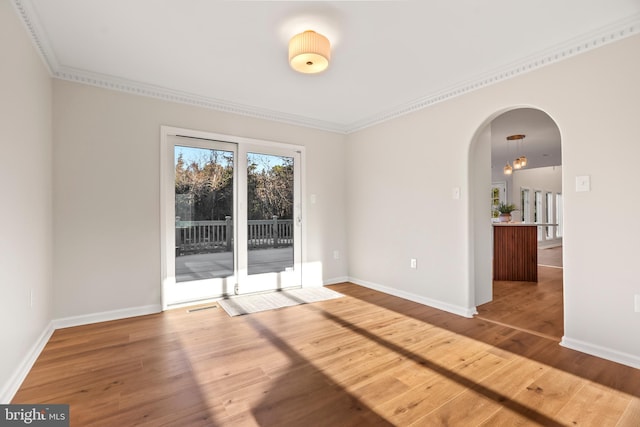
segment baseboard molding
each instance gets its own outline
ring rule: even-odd
[[[69,317],[53,320],[54,329],[59,329],[90,324],[139,316],[158,313],[162,311],[162,307],[159,303],[153,305],[143,306],[89,314]]]
[[[538,248],[541,249],[548,249],[555,248],[563,246],[563,243],[561,239],[558,241],[552,241],[552,242],[548,244],[542,243],[539,242]]]
[[[640,370],[640,357],[631,354],[620,352],[607,348],[583,341],[570,338],[564,336],[561,341],[560,345],[567,348],[598,357],[629,366]]]
[[[341,283],[347,282],[350,280],[349,277],[345,276],[341,277],[339,277],[328,279],[323,281],[323,286],[333,285]]]
[[[412,293],[400,290],[386,286],[366,281],[351,277],[349,277],[348,281],[361,286],[387,294],[425,305],[434,308],[464,317],[471,318],[476,314],[476,308],[472,307],[468,308],[451,304],[425,297]]]
[[[4,385],[0,391],[0,404],[9,404],[15,395],[37,359],[55,330],[52,320],[45,328],[29,351],[8,382]]]
[[[54,332],[58,329],[126,318],[158,313],[162,311],[160,304],[109,311],[57,319],[50,321],[14,373],[8,382],[0,391],[0,404],[9,404],[22,384],[37,359]]]

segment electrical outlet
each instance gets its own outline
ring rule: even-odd
[[[338,250],[334,250],[333,253],[333,257],[336,261],[337,260],[340,258],[340,254]]]
[[[452,197],[455,201],[456,200],[460,199],[461,194],[460,191],[460,187],[454,187],[452,190]]]
[[[410,268],[413,269],[417,269],[417,259],[413,258],[411,259],[410,260]]]

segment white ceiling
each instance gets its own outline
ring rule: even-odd
[[[340,132],[350,132],[545,65],[639,32],[640,0],[539,0],[527,2],[512,0],[347,1],[331,2],[281,1],[156,0],[12,0],[55,77],[212,108]],[[287,63],[287,41],[292,35],[310,28],[326,35],[332,43],[332,59],[328,70],[315,76],[295,73]]]

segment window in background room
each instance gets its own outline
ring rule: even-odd
[[[554,198],[552,192],[546,192],[546,210],[545,223],[552,223],[554,219],[553,204]],[[550,239],[554,238],[554,226],[546,226],[546,239]]]
[[[526,223],[532,222],[531,221],[530,196],[530,190],[524,187],[521,191],[521,201],[522,217],[522,221]]]
[[[556,221],[557,225],[556,230],[556,237],[561,238],[563,234],[563,199],[562,194],[558,193],[556,196]]]
[[[492,218],[498,218],[499,214],[497,208],[500,203],[506,203],[506,182],[492,182],[491,197],[491,214]]]
[[[534,196],[534,223],[542,223],[543,219],[543,199],[541,191],[535,191]],[[541,227],[537,227],[538,237],[538,241],[542,241],[542,232]]]

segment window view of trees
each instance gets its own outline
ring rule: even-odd
[[[234,238],[239,237],[247,250],[247,271],[249,275],[263,273],[282,272],[294,268],[294,158],[267,154],[247,153],[247,170],[239,170],[239,174],[247,173],[246,189],[234,192],[234,171],[235,165],[234,152],[218,149],[176,146],[174,148],[175,170],[175,261],[176,282],[232,276],[234,270],[234,254],[238,248]],[[240,218],[234,218],[237,202],[234,198],[234,193],[239,194],[240,200],[244,200],[246,190],[246,205],[247,221],[243,223]],[[236,225],[245,229],[247,234],[234,233]]]
[[[224,220],[226,216],[231,216],[233,209],[233,153],[217,150],[176,147],[175,182],[176,206],[176,216],[178,220],[189,221]]]
[[[276,216],[280,219],[293,219],[293,185],[294,179],[293,158],[268,155],[262,155],[250,153],[248,157],[248,220],[266,220]]]
[[[499,216],[499,212],[497,209],[498,205],[499,205],[501,200],[500,195],[500,189],[496,187],[493,187],[491,191],[492,218],[496,218]]]
[[[233,208],[233,153],[219,150],[176,147],[175,176],[176,216],[178,221],[209,221],[224,220],[226,216],[232,216]],[[249,153],[248,158],[248,220],[272,219],[274,215],[281,219],[293,219],[293,158],[269,155],[264,155]]]
[[[491,197],[491,215],[494,219],[498,218],[499,214],[498,206],[502,203],[507,203],[506,196],[506,183],[502,182],[492,182]]]

